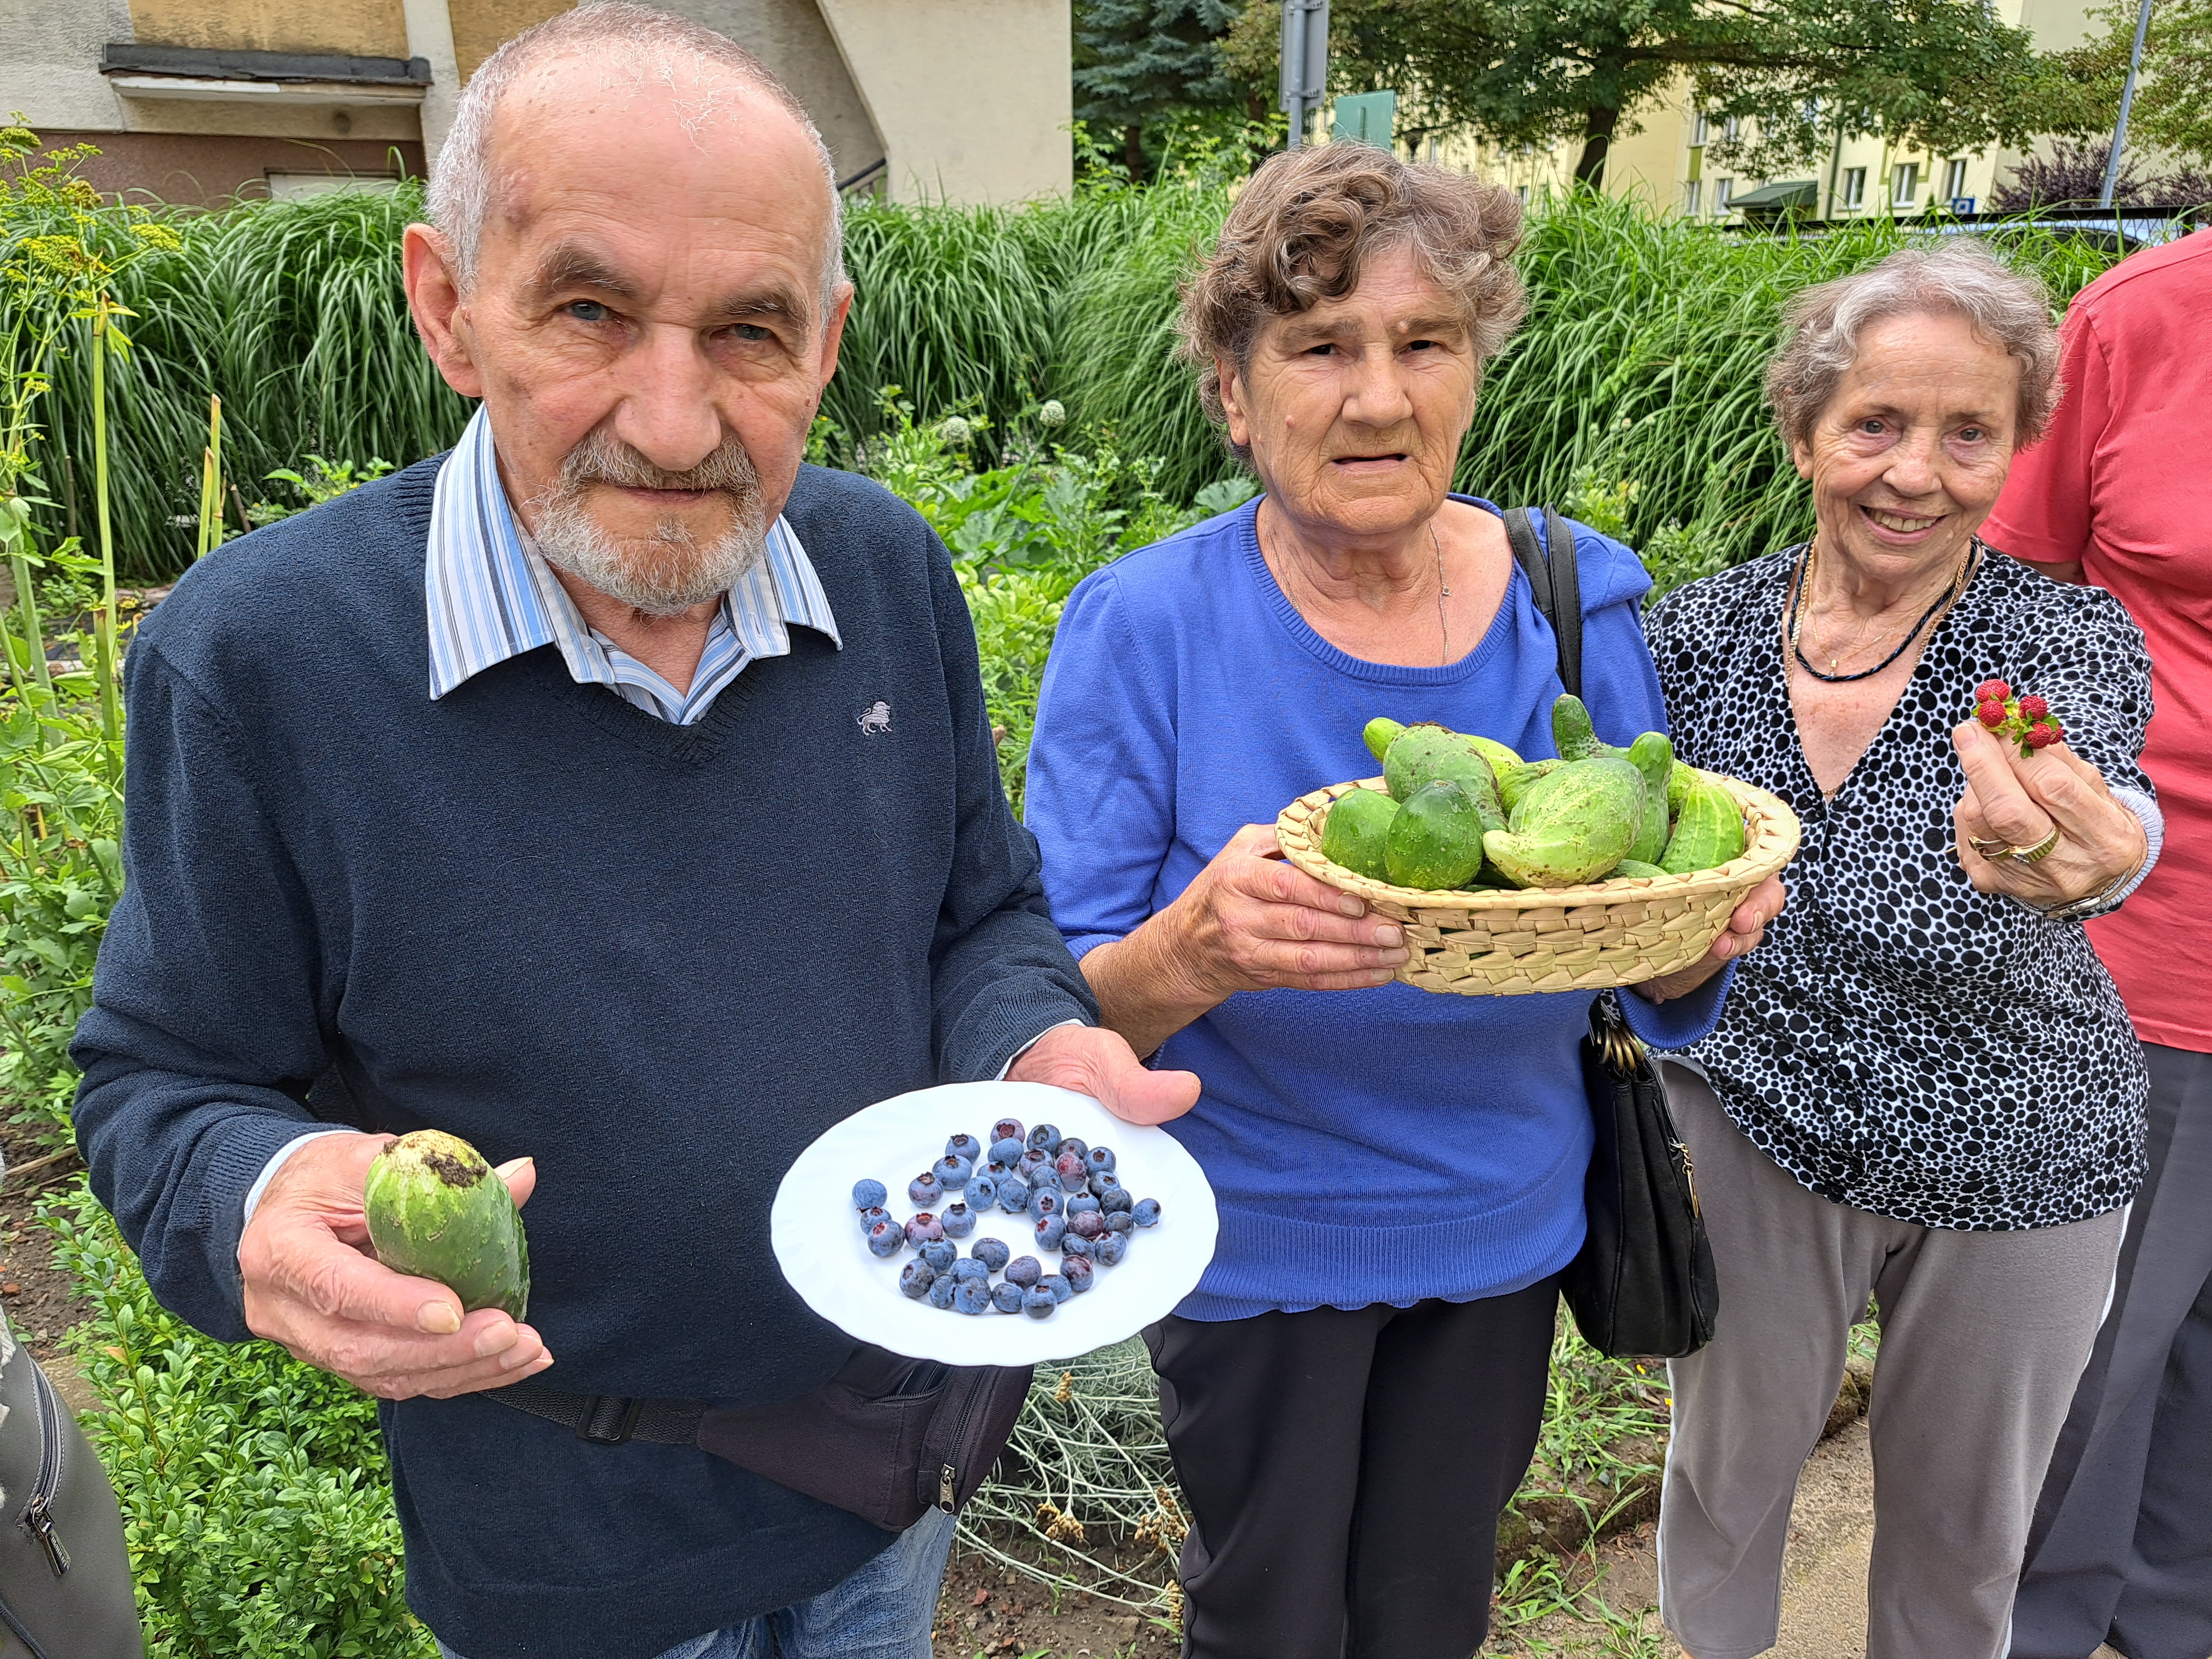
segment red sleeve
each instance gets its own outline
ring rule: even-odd
[[[2040,563],[2063,563],[2083,560],[2092,544],[2094,459],[2110,416],[2110,376],[2106,355],[2089,316],[2078,309],[2067,318],[2062,337],[2063,400],[2043,440],[2015,457],[2005,487],[1982,532],[1992,545],[2020,558]]]

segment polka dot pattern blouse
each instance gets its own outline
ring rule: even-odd
[[[2150,792],[2138,762],[2150,709],[2149,665],[2140,634],[2118,602],[2100,589],[2058,584],[2003,556],[1988,556],[1933,635],[1895,708],[1832,800],[1823,799],[1803,757],[1788,694],[1780,626],[1795,550],[1772,555],[1676,590],[1645,618],[1679,755],[1692,764],[1755,782],[1786,800],[1803,822],[1802,851],[1784,873],[1789,906],[1738,969],[1717,1030],[1689,1052],[1738,1126],[1796,1180],[1830,1200],[1923,1226],[2002,1231],[2058,1224],[2106,1212],[2129,1200],[2142,1174],[2146,1073],[2124,1008],[2079,923],[2049,922],[2002,896],[1977,893],[1953,852],[1953,808],[1966,784],[1948,732],[1969,714],[1972,686],[1992,677],[2047,697],[2073,748],[2112,785]]]

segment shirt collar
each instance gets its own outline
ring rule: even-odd
[[[499,477],[490,426],[480,405],[435,481],[426,555],[426,593],[431,699],[441,698],[474,676],[511,658],[549,644],[556,646],[576,681],[621,684],[644,674],[665,689],[659,678],[594,635],[516,523]],[[813,628],[842,648],[834,616],[812,563],[787,520],[780,516],[768,532],[765,555],[726,594],[714,629],[716,639],[733,635],[738,654],[714,681],[717,691],[747,661],[789,651],[787,624]],[[706,688],[695,684],[693,701]]]

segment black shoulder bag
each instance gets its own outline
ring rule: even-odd
[[[1628,1029],[1615,992],[1601,992],[1592,1006],[1589,1034],[1581,1044],[1581,1065],[1593,1114],[1596,1138],[1585,1188],[1588,1236],[1563,1278],[1564,1296],[1585,1340],[1607,1355],[1668,1358],[1692,1353],[1712,1339],[1718,1304],[1717,1273],[1697,1199],[1691,1161],[1675,1128],[1663,1084],[1644,1047]],[[1578,565],[1572,533],[1559,514],[1546,507],[1544,538],[1540,541],[1530,509],[1515,508],[1504,515],[1514,555],[1530,584],[1537,607],[1554,630],[1561,683],[1571,694],[1581,696],[1582,640]],[[1565,547],[1570,556],[1554,562],[1548,550]]]

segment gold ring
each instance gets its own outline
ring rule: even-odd
[[[2030,848],[2015,848],[2011,854],[2013,860],[2026,864],[2032,864],[2047,856],[2056,847],[2061,837],[2060,830],[2054,824],[2047,836]]]
[[[1985,860],[1992,860],[2013,854],[2014,850],[2011,843],[2001,839],[1968,836],[1969,844],[1977,854]]]

